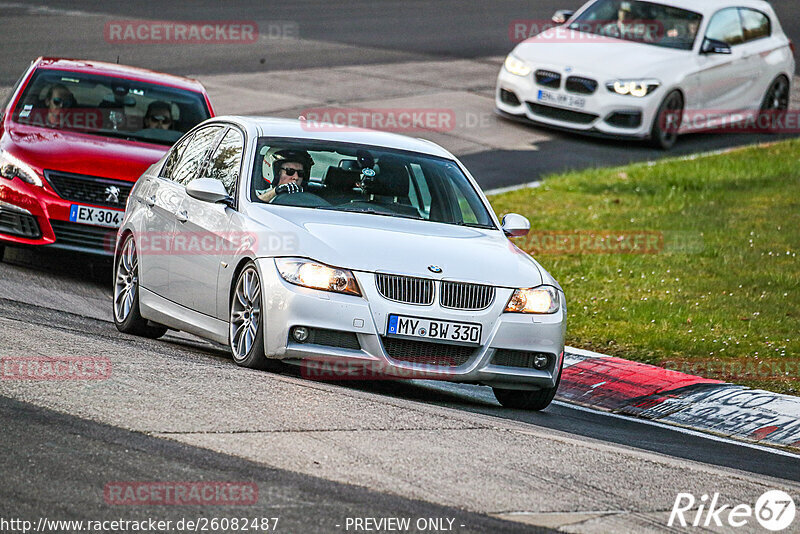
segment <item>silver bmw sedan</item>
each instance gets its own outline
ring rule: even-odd
[[[219,117],[205,121],[182,137],[171,150],[140,177],[130,195],[115,247],[113,315],[119,331],[156,338],[170,329],[188,332],[228,346],[238,366],[274,370],[281,362],[299,365],[307,377],[317,379],[435,379],[491,386],[502,406],[538,410],[548,407],[557,389],[562,369],[566,316],[565,296],[558,282],[508,238],[527,234],[530,223],[521,215],[507,214],[500,222],[470,173],[454,156],[434,143],[393,134],[298,120],[246,117]]]

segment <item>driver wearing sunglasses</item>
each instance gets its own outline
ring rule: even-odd
[[[269,166],[272,159],[271,165],[274,175],[272,187],[264,191],[257,190],[257,197],[264,202],[270,202],[279,195],[303,192],[303,182],[308,176],[313,160],[308,152],[288,149],[276,152],[271,156],[265,156],[265,162]]]
[[[50,88],[45,99],[45,103],[48,109],[46,119],[49,126],[56,126],[60,125],[64,108],[71,108],[74,104],[74,97],[68,88],[60,83]]]
[[[144,117],[144,129],[162,129],[167,130],[172,128],[173,122],[171,111],[171,107],[168,103],[161,101],[155,101],[150,104]]]

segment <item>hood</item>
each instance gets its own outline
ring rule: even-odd
[[[648,44],[597,36],[560,27],[549,29],[519,44],[512,53],[517,57],[529,63],[534,70],[543,65],[558,66],[562,69],[572,67],[571,73],[577,75],[591,75],[604,79],[597,80],[601,83],[617,78],[633,78],[653,75],[658,72],[663,74],[665,63],[685,60],[690,51],[666,48]],[[593,41],[591,37],[602,38],[602,42]]]
[[[136,181],[143,172],[166,153],[170,147],[99,136],[18,124],[7,124],[9,131],[2,148],[40,171],[46,169],[130,181]]]
[[[543,279],[537,263],[528,255],[513,245],[500,230],[485,230],[416,220],[323,210],[273,206],[269,208],[254,206],[250,216],[268,228],[292,233],[291,242],[296,243],[296,254],[281,254],[308,257],[333,266],[368,272],[382,272],[428,278],[480,283],[509,287],[533,287],[541,284]],[[262,256],[281,255],[265,250],[267,242],[260,240]],[[427,269],[430,265],[440,266],[442,273],[434,273]]]

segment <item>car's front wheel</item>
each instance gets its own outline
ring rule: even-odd
[[[664,99],[658,109],[652,124],[650,141],[653,146],[664,150],[668,150],[673,147],[676,142],[678,137],[678,133],[682,120],[684,105],[683,95],[676,90],[669,93]]]
[[[139,310],[138,259],[135,243],[132,235],[128,235],[122,247],[121,252],[116,260],[114,278],[114,296],[113,301],[115,325],[120,332],[151,338],[157,338],[163,336],[168,329],[163,326],[150,322],[142,317]]]
[[[539,411],[548,407],[554,398],[558,389],[561,378],[560,373],[555,387],[536,390],[520,390],[492,387],[495,396],[502,406],[506,408]]]
[[[241,272],[236,280],[230,304],[229,335],[229,346],[236,364],[245,367],[264,370],[277,368],[277,361],[266,358],[264,348],[263,327],[262,286],[257,269],[253,263],[249,263]]]

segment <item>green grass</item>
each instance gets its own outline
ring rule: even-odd
[[[653,364],[674,367],[666,362],[679,360],[690,362],[681,370],[720,379],[718,372],[702,371],[705,361],[718,366],[738,362],[750,370],[722,379],[785,393],[800,393],[800,221],[800,139],[687,161],[671,160],[653,165],[639,164],[614,169],[597,169],[546,177],[542,187],[496,195],[490,199],[497,214],[519,213],[531,219],[532,234],[515,241],[558,279],[567,294],[568,314],[567,344]],[[653,231],[663,235],[663,247],[655,254],[544,253],[536,251],[538,231]]]

